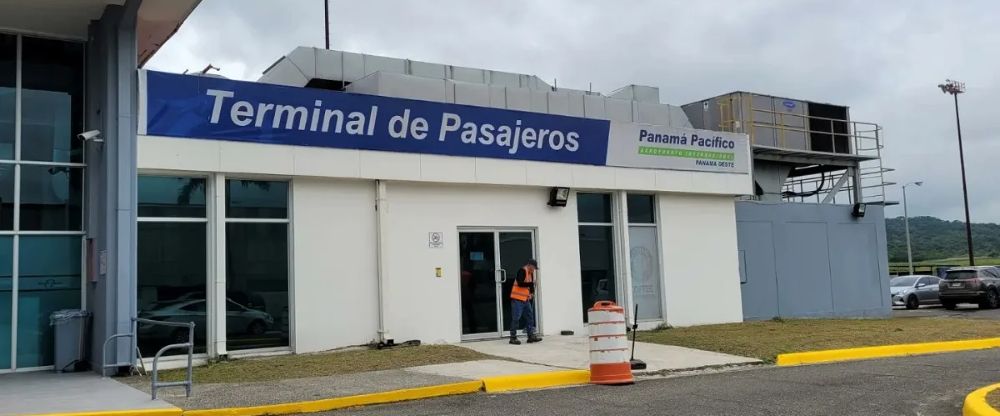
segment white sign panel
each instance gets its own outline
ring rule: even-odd
[[[643,124],[612,122],[611,125],[607,159],[608,166],[736,173],[744,174],[749,173],[750,150],[748,136],[740,133],[721,132]]]
[[[443,232],[429,232],[429,248],[443,248]]]

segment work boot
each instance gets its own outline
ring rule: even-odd
[[[542,338],[534,334],[532,334],[528,336],[527,343],[534,343],[541,342],[542,340]]]
[[[521,345],[521,341],[520,341],[515,337],[511,337],[509,341],[509,344],[516,345]]]

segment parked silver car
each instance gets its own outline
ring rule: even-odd
[[[938,277],[926,275],[910,275],[894,277],[890,281],[890,292],[893,306],[904,306],[908,309],[916,309],[922,305],[940,304],[940,300],[938,295],[940,279]]]

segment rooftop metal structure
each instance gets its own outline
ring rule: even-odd
[[[756,193],[746,199],[769,201],[792,201],[796,202],[896,204],[887,200],[885,189],[893,183],[886,181],[886,173],[893,171],[882,164],[883,134],[881,126],[875,123],[851,120],[848,107],[838,105],[738,91],[681,106],[695,128],[745,133],[749,135],[753,154]]]

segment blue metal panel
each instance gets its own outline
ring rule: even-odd
[[[774,244],[771,223],[760,221],[740,221],[738,225],[738,246],[743,254],[742,299],[744,317],[748,319],[764,319],[779,316],[777,285],[774,257]]]
[[[822,204],[737,202],[738,248],[745,253],[745,282],[742,286],[742,299],[745,319],[768,319],[773,317],[888,316],[891,307],[888,301],[888,273],[883,206],[869,206],[865,218],[851,217],[851,206]]]

